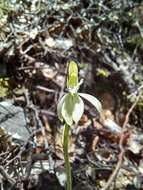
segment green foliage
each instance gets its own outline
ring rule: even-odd
[[[9,78],[4,78],[6,79],[0,79],[0,98],[7,97],[9,93],[9,86],[8,82]]]
[[[97,71],[97,76],[102,76],[100,77],[107,78],[110,74],[110,73],[107,69],[101,68],[103,69],[98,68]]]

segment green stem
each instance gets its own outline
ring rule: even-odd
[[[71,169],[69,160],[68,149],[68,141],[70,126],[67,124],[64,125],[63,141],[63,147],[64,155],[65,165],[67,180],[66,189],[68,190],[72,190],[72,184]]]

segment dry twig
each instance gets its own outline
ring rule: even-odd
[[[13,178],[11,178],[4,168],[2,167],[4,166],[0,166],[0,172],[3,177],[13,186],[16,182]]]
[[[109,178],[106,184],[101,190],[108,190],[111,186],[112,182],[114,181],[117,176],[120,169],[122,165],[125,152],[124,146],[123,145],[124,137],[124,133],[129,120],[130,115],[133,110],[138,102],[138,101],[140,97],[140,95],[139,95],[136,100],[132,105],[130,109],[128,111],[125,118],[125,121],[124,121],[122,129],[123,129],[122,132],[120,139],[119,144],[120,153],[118,157],[118,162],[115,168],[115,169]]]

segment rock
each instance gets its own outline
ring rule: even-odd
[[[26,121],[23,108],[22,108],[18,106],[13,105],[13,102],[11,100],[7,100],[7,101],[0,102],[0,127],[4,129],[6,133],[12,136],[12,138],[19,140],[26,141],[27,141],[30,135],[30,132],[26,126]]]

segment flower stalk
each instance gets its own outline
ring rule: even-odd
[[[72,183],[71,168],[69,158],[68,149],[68,145],[69,131],[71,127],[69,125],[65,124],[64,126],[63,139],[63,149],[64,153],[65,167],[67,179],[66,188],[68,190],[72,190]]]

